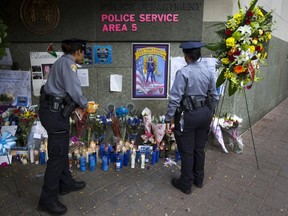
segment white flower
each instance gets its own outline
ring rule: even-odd
[[[251,27],[248,25],[243,25],[245,26],[241,26],[236,30],[240,32],[241,32],[242,35],[248,35],[246,34],[251,35]]]

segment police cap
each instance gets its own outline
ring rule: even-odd
[[[87,40],[80,39],[76,38],[70,38],[72,39],[67,39],[62,41],[62,43],[68,44],[75,49],[81,49],[85,52],[86,52],[86,48]]]
[[[183,49],[199,49],[204,46],[205,46],[205,44],[201,42],[191,41],[187,41],[189,42],[185,42],[181,43],[179,47]]]

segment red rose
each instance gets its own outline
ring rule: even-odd
[[[232,33],[233,32],[229,29],[226,29],[225,34],[225,35],[230,36]]]
[[[251,17],[250,18],[254,16],[252,15],[254,15],[252,11],[247,11],[247,17]]]
[[[231,62],[234,62],[235,58],[234,56],[230,56],[229,59]]]
[[[248,25],[251,23],[251,20],[247,20],[249,19],[245,20],[245,24]]]
[[[238,56],[239,55],[242,53],[237,49],[234,53],[234,55]]]

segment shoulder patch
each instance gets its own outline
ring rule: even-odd
[[[71,66],[70,64],[70,68],[75,72],[76,72],[77,68],[76,64],[72,64]]]

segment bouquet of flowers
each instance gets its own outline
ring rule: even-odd
[[[226,113],[223,117],[217,118],[219,117],[214,117],[213,121],[211,123],[211,130],[217,140],[220,144],[222,148],[225,153],[229,153],[225,146],[224,139],[222,131],[227,134],[228,134],[228,137],[232,139],[232,143],[230,144],[233,150],[237,153],[242,153],[243,149],[243,144],[242,139],[239,135],[238,129],[241,125],[242,121],[242,119],[235,115],[229,114]]]
[[[128,116],[127,119],[127,133],[129,137],[130,140],[136,140],[137,135],[141,125],[142,125],[142,119],[137,116]]]
[[[146,132],[144,133],[146,134],[142,134],[141,137],[143,140],[143,144],[146,145],[153,145],[155,141],[154,139],[154,135],[152,133]]]
[[[272,12],[265,13],[262,8],[256,5],[258,0],[252,0],[248,9],[244,10],[238,0],[239,11],[232,16],[229,16],[226,24],[221,24],[222,28],[216,32],[222,41],[215,43],[211,43],[205,46],[210,50],[215,51],[218,62],[217,67],[220,73],[216,84],[218,88],[227,79],[229,83],[229,96],[233,95],[238,90],[251,88],[254,81],[259,81],[259,76],[260,72],[259,67],[259,63],[264,63],[267,56],[264,44],[268,42],[272,38],[271,34],[272,30]]]
[[[152,114],[151,110],[146,107],[142,112],[143,113],[141,113],[143,117],[143,121],[145,132],[146,133],[148,134],[151,133],[151,128],[152,118]]]
[[[86,151],[86,147],[85,143],[80,140],[79,139],[77,136],[74,136],[70,138],[69,145],[69,152],[74,155],[74,156],[76,159],[80,157],[81,155],[84,156]]]
[[[38,116],[35,111],[34,112],[32,107],[29,108],[23,107],[21,108],[15,108],[12,113],[13,117],[16,117],[18,120],[18,126],[20,129],[19,141],[21,146],[26,146],[27,144],[27,138],[31,131],[31,129],[34,123],[38,118]]]
[[[239,127],[242,122],[242,119],[235,115],[229,114],[226,113],[223,117],[219,118],[219,125],[223,128],[227,129],[231,129]]]
[[[111,119],[107,119],[106,116],[102,115],[96,115],[92,117],[91,116],[89,121],[91,129],[92,129],[92,134],[93,132],[95,136],[100,142],[105,139],[104,138],[105,132],[107,128],[107,124],[108,125],[112,123],[112,121]]]
[[[117,107],[115,111],[116,116],[111,116],[112,122],[112,126],[115,136],[116,136],[124,141],[126,138],[126,134],[127,118],[129,110],[127,108],[123,107]]]
[[[157,117],[153,116],[152,119],[152,125],[151,123],[152,130],[157,144],[159,147],[160,142],[161,142],[165,135],[165,133],[166,125],[164,119],[165,121],[165,117],[164,115],[162,116]]]

